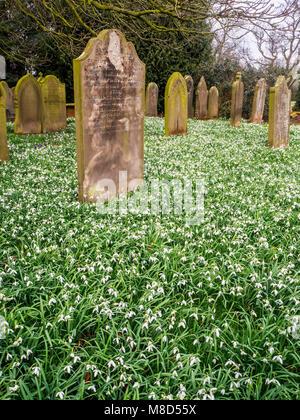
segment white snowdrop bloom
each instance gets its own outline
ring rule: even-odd
[[[56,299],[52,298],[51,298],[48,303],[49,306],[53,305],[51,304],[56,304],[57,303]]]
[[[68,374],[70,374],[72,369],[72,366],[71,365],[67,365],[64,369],[65,372],[66,370]]]
[[[65,399],[64,398],[65,393],[63,392],[58,392],[56,395],[56,397],[60,399],[61,400]]]
[[[135,388],[139,389],[140,388],[140,384],[137,382],[135,382],[133,386],[133,388]]]
[[[40,376],[40,368],[38,367],[33,367],[32,370],[33,370],[33,374],[37,376]]]
[[[283,364],[283,360],[281,355],[277,355],[279,356],[274,356],[272,360],[275,361],[277,361],[281,364]]]
[[[9,390],[14,393],[15,391],[16,393],[19,389],[19,386],[17,385],[13,386],[15,387],[9,387]]]
[[[210,377],[206,377],[203,381],[203,385],[209,384],[209,386],[211,382],[211,378]]]
[[[21,337],[19,339],[18,337],[18,341],[17,339],[13,344],[13,346],[18,347],[22,344],[23,341]]]
[[[112,360],[108,362],[108,368],[109,368],[112,369],[110,368],[115,369],[116,365],[114,361]]]
[[[147,346],[146,349],[148,352],[154,351],[152,350],[155,348],[152,342],[150,341],[149,341]]]
[[[266,382],[265,382],[267,385],[272,384],[274,384],[278,386],[281,386],[280,382],[274,378],[272,379],[266,379]]]

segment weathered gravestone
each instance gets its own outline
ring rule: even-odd
[[[263,78],[257,82],[255,89],[254,97],[250,121],[253,123],[261,123],[263,119],[267,89],[267,85],[265,79]]]
[[[186,86],[187,84],[188,98],[188,118],[194,118],[194,81],[192,77],[188,75],[186,77],[185,75]]]
[[[242,81],[242,75],[239,71],[236,76],[236,80],[233,84],[232,89],[232,93],[231,114],[231,124],[233,127],[237,127],[241,125],[242,119],[243,100],[244,92],[244,85]]]
[[[184,78],[180,73],[176,72],[169,79],[166,87],[165,96],[165,136],[182,135],[187,133],[188,129],[188,97],[187,86]]]
[[[74,61],[75,104],[79,190],[79,199],[85,202],[105,201],[118,194],[133,190],[143,183],[144,161],[144,122],[145,100],[145,65],[138,57],[133,45],[127,42],[123,34],[117,30],[104,30],[95,38],[91,39],[82,55]],[[120,181],[120,171],[127,172],[127,183]]]
[[[148,84],[146,95],[146,116],[151,117],[157,117],[158,115],[158,97],[159,89],[157,84],[152,82]]]
[[[0,83],[3,87],[5,89],[6,95],[6,110],[8,114],[8,118],[10,121],[14,120],[15,114],[14,97],[12,89],[9,88],[8,84],[4,81],[0,82]]]
[[[211,119],[218,119],[219,115],[219,94],[218,89],[214,86],[209,90],[208,107],[208,118]]]
[[[42,129],[44,133],[51,132],[55,132],[66,128],[66,96],[65,85],[59,81],[59,79],[52,75],[50,75],[40,79],[42,98]]]
[[[197,119],[199,119],[203,120],[207,119],[208,113],[208,91],[206,83],[205,78],[202,76],[196,90],[196,108],[195,115]]]
[[[288,88],[285,77],[280,75],[274,87],[270,88],[269,113],[269,146],[275,148],[284,148],[289,146],[290,126],[291,93],[291,92]]]
[[[5,57],[4,57],[0,55],[0,80],[2,80],[6,79],[6,61]]]
[[[21,78],[18,82],[15,89],[15,98],[16,116],[14,130],[16,134],[40,134],[41,132],[42,107],[41,90],[40,85],[36,79],[30,74],[28,74]]]
[[[3,86],[3,85],[0,84],[0,162],[7,161],[9,161],[9,152],[7,142],[6,118],[6,92]]]

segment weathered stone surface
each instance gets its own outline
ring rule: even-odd
[[[236,127],[240,126],[242,121],[243,100],[244,92],[244,85],[242,81],[242,73],[238,72],[236,77],[236,81],[233,83],[232,90],[231,116],[231,126]]]
[[[0,84],[0,162],[7,161],[9,161],[9,152],[7,143],[7,139],[6,118],[6,92],[3,86],[3,85]]]
[[[6,109],[8,112],[8,116],[9,120],[14,120],[15,114],[14,97],[12,89],[9,88],[8,84],[4,81],[0,82],[0,83],[3,87],[5,89],[6,95]]]
[[[291,91],[289,90],[284,76],[279,76],[275,85],[275,87],[270,88],[269,116],[269,146],[275,148],[285,148],[289,146],[290,126],[291,95]]]
[[[194,81],[192,77],[188,75],[186,77],[185,75],[186,86],[187,84],[188,98],[188,118],[193,119],[195,114],[194,107]]]
[[[42,107],[41,90],[40,85],[36,79],[30,74],[28,74],[19,80],[15,89],[15,96],[16,116],[14,130],[16,134],[41,134],[41,119]]]
[[[1,54],[0,57],[0,81],[2,78],[2,80],[6,79],[6,61],[5,56],[4,58]]]
[[[263,78],[257,82],[255,89],[251,115],[250,121],[253,123],[261,123],[263,119],[267,89],[267,85],[265,79]]]
[[[202,75],[202,77],[197,87],[196,92],[196,108],[195,115],[197,119],[205,120],[208,116],[208,91],[205,79]]]
[[[208,118],[211,119],[218,119],[219,115],[219,94],[218,89],[214,86],[209,90],[208,107]]]
[[[145,100],[145,64],[140,61],[132,44],[127,42],[123,34],[117,30],[106,30],[101,32],[97,38],[91,39],[82,55],[74,61],[75,104],[79,190],[79,200],[88,202],[105,201],[116,194],[125,193],[132,190],[143,183],[144,161],[144,122]],[[126,171],[128,184],[124,185],[119,180],[120,171]],[[108,178],[115,186],[115,192],[102,186]]]
[[[65,85],[59,81],[59,79],[52,75],[50,75],[40,79],[42,98],[42,130],[44,133],[51,132],[55,132],[66,128],[66,94]]]
[[[187,86],[184,78],[180,73],[176,72],[169,79],[166,87],[165,96],[165,136],[182,135],[187,133],[188,129],[188,95]]]
[[[157,117],[158,115],[158,97],[159,89],[157,84],[152,82],[148,84],[146,95],[146,116],[151,117]]]

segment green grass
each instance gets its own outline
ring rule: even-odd
[[[227,121],[189,122],[189,136],[164,138],[163,119],[147,119],[145,134],[145,178],[204,178],[206,183],[205,220],[201,226],[188,226],[182,218],[171,215],[100,215],[95,205],[82,205],[77,202],[77,181],[74,122],[70,120],[67,130],[61,134],[25,137],[15,136],[8,125],[11,162],[0,165],[0,314],[8,324],[7,338],[0,341],[0,399],[208,399],[300,399],[299,371],[300,367],[299,339],[292,332],[292,318],[300,314],[299,259],[299,165],[300,150],[299,127],[291,126],[291,144],[288,150],[270,150],[267,146],[267,126],[245,124],[234,130]]]

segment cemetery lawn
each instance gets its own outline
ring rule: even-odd
[[[145,133],[145,179],[204,178],[206,184],[205,221],[199,226],[186,225],[184,218],[172,214],[159,217],[139,214],[124,216],[99,214],[95,205],[79,204],[77,200],[77,176],[74,120],[70,120],[66,131],[59,134],[23,137],[13,135],[12,123],[7,125],[11,162],[0,165],[0,323],[2,327],[0,345],[0,399],[236,399],[299,399],[300,395],[299,224],[299,198],[300,128],[292,125],[290,149],[270,150],[266,145],[268,128],[245,123],[238,129],[231,128],[228,121],[189,121],[189,136],[164,138],[164,123],[163,119],[147,118]]]

